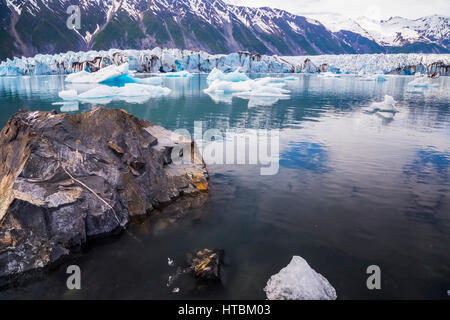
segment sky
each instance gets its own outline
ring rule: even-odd
[[[256,7],[263,6],[278,8],[297,14],[338,13],[348,17],[355,18],[361,16],[365,16],[376,20],[387,19],[393,16],[399,16],[414,19],[425,16],[436,14],[450,16],[450,0],[225,0],[226,2],[239,5]]]

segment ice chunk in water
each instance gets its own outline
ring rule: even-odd
[[[216,80],[228,81],[233,82],[238,82],[245,81],[249,80],[249,78],[245,73],[239,72],[239,70],[234,71],[230,73],[225,73],[220,70],[216,68],[214,68],[210,73],[207,78],[207,82],[212,82]]]
[[[419,87],[423,88],[434,87],[439,87],[439,84],[437,83],[433,83],[425,77],[420,77],[420,76],[418,77],[414,77],[416,78],[412,81],[408,83],[408,87]]]
[[[184,71],[174,72],[170,72],[158,74],[158,76],[163,77],[172,78],[189,78],[193,76],[193,74],[187,71],[183,70]]]
[[[61,91],[58,93],[59,97],[65,100],[77,100],[78,96],[77,91],[72,89],[70,90],[65,90]]]
[[[74,100],[91,101],[107,103],[113,100],[123,100],[127,102],[142,103],[151,98],[159,97],[170,94],[171,90],[165,87],[134,83],[126,83],[123,87],[100,85],[74,97],[73,92],[69,94],[65,91],[60,92],[60,97],[67,100]],[[73,91],[75,90],[68,90]]]
[[[265,288],[264,289],[269,300],[335,300],[337,297],[335,290],[325,277],[313,270],[305,260],[299,256],[293,256],[293,257],[290,263],[278,273],[274,275],[269,279]]]
[[[124,75],[128,74],[128,63],[125,63],[119,66],[113,65],[101,69],[95,72],[90,73],[90,72],[83,71],[71,74],[68,75],[65,80],[66,82],[79,83],[99,83],[107,81],[111,81],[115,78]]]
[[[370,106],[366,111],[371,112],[389,112],[394,113],[399,111],[395,108],[396,102],[392,96],[386,95],[385,94],[384,100],[381,102],[373,102]]]

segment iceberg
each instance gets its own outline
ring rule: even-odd
[[[231,103],[233,96],[240,98],[249,100],[248,107],[261,106],[269,106],[275,104],[279,99],[283,99],[289,98],[290,91],[283,88],[288,80],[284,78],[275,78],[267,77],[253,80],[248,78],[243,81],[235,81],[237,78],[233,76],[225,79],[229,79],[228,81],[223,79],[221,75],[217,72],[215,72],[214,80],[210,83],[208,88],[203,91],[208,94],[215,102],[222,102]]]
[[[143,78],[133,77],[133,79],[137,82],[135,83],[143,84],[158,85],[162,85],[163,83],[163,79],[160,77],[149,77]]]
[[[376,112],[391,113],[395,113],[399,111],[395,108],[396,102],[392,96],[386,95],[385,94],[384,100],[380,102],[372,102],[372,103],[366,111],[371,113]]]
[[[417,76],[419,77],[415,77],[415,78],[413,81],[409,82],[407,86],[410,87],[424,88],[435,87],[439,87],[439,84],[437,83],[433,83],[428,79],[422,76]]]
[[[246,81],[250,79],[245,73],[239,72],[239,69],[229,73],[225,73],[220,70],[216,68],[214,68],[209,74],[207,78],[207,82],[212,82],[216,80],[219,80],[233,82],[237,82]]]
[[[174,72],[170,72],[158,74],[158,76],[162,77],[175,78],[189,78],[193,76],[193,74],[187,71],[183,70],[184,71]]]
[[[65,80],[66,82],[77,83],[101,83],[109,81],[113,81],[117,78],[123,76],[127,76],[128,74],[129,66],[128,62],[118,66],[114,65],[109,66],[92,73],[83,70],[79,72],[68,75]]]
[[[59,97],[63,99],[64,100],[76,100],[78,96],[77,91],[72,89],[70,90],[65,90],[61,91],[58,93]]]
[[[122,87],[114,86],[100,85],[80,94],[76,94],[76,90],[60,91],[59,96],[66,100],[76,100],[90,102],[108,103],[114,100],[121,100],[132,103],[142,103],[151,98],[159,97],[170,94],[171,90],[165,87],[133,83],[127,83]]]
[[[280,270],[280,272],[272,276],[268,281],[264,290],[268,299],[271,300],[333,300],[337,299],[336,291],[327,279],[310,267],[306,260],[299,256],[294,256],[288,266]]]
[[[322,72],[317,76],[324,78],[340,78],[341,76],[342,75],[330,72]]]

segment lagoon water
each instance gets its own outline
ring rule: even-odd
[[[135,115],[173,130],[181,128],[193,131],[195,121],[203,121],[204,128],[216,128],[222,131],[235,128],[280,130],[280,166],[278,174],[271,176],[260,176],[260,166],[228,165],[209,165],[210,191],[201,206],[183,207],[181,211],[167,210],[132,224],[127,233],[95,242],[41,279],[19,287],[0,291],[0,299],[27,298],[76,299],[81,298],[168,299],[265,299],[264,287],[269,277],[288,264],[293,255],[301,255],[318,272],[325,276],[336,289],[340,299],[405,298],[449,298],[450,278],[450,77],[436,80],[440,87],[409,92],[407,85],[413,77],[392,76],[385,82],[359,81],[352,77],[323,78],[313,75],[295,75],[298,79],[289,82],[290,98],[268,103],[264,106],[249,106],[248,100],[212,98],[201,90],[207,87],[205,74],[188,79],[164,78],[164,84],[173,90],[171,95],[139,103],[116,101],[103,105],[113,108],[122,108]],[[62,76],[0,78],[0,125],[4,126],[9,118],[18,110],[60,110],[58,91],[73,86],[65,84]],[[168,287],[168,278],[176,269],[167,265],[168,256],[181,265],[186,252],[204,247],[225,249],[226,257],[222,284],[205,287],[196,285],[186,277],[181,277]],[[398,112],[391,120],[363,110],[374,101],[381,101],[386,93],[398,101]],[[70,291],[66,289],[66,267],[71,264],[79,265],[82,272],[82,290]],[[381,269],[381,290],[368,290],[366,268],[377,264]],[[90,102],[63,106],[63,111],[84,112],[95,107]],[[181,288],[179,293],[171,293],[174,287]]]

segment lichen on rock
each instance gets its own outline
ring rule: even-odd
[[[192,141],[154,124],[137,118],[122,110],[97,108],[84,114],[58,114],[54,112],[38,112],[21,111],[14,115],[0,133],[0,154],[2,165],[0,169],[0,286],[10,282],[24,273],[47,267],[70,253],[71,249],[82,245],[91,238],[123,230],[133,217],[144,215],[171,202],[182,196],[195,196],[208,190],[208,175],[203,161]],[[193,156],[191,163],[174,163],[171,158],[171,150],[179,144],[186,144],[191,148]]]

